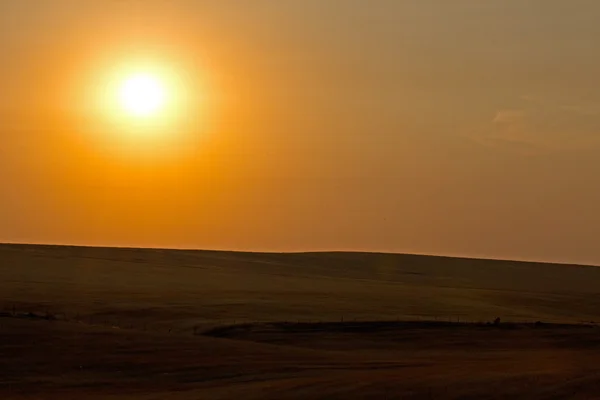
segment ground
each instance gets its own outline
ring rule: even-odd
[[[275,254],[4,245],[0,247],[0,302],[0,397],[11,399],[239,399],[492,398],[594,398],[600,391],[600,374],[595,371],[600,355],[600,328],[594,323],[600,316],[600,268],[591,267],[400,255],[353,253]],[[480,323],[498,318],[503,322],[498,326]]]

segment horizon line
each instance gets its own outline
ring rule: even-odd
[[[369,254],[410,256],[470,260],[519,263],[530,264],[542,264],[562,266],[585,267],[600,267],[600,265],[593,264],[553,261],[544,261],[528,259],[514,259],[476,256],[423,253],[414,252],[414,253],[387,251],[365,250],[298,250],[294,251],[290,250],[286,251],[260,250],[239,250],[219,248],[212,249],[202,248],[180,247],[155,247],[120,245],[104,245],[82,244],[46,243],[14,242],[7,242],[1,241],[0,246],[33,246],[56,247],[67,247],[101,249],[134,250],[186,251],[207,252],[224,252],[254,254],[319,254],[336,253]]]

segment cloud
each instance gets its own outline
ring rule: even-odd
[[[525,110],[519,109],[505,109],[503,110],[498,110],[488,125],[480,129],[471,136],[476,142],[484,146],[496,148],[524,155],[534,155],[548,150],[547,147],[533,132],[530,125],[530,116]]]
[[[584,103],[563,105],[543,100],[537,97],[529,96],[520,98],[526,102],[519,107],[497,110],[487,126],[482,127],[478,132],[470,136],[480,144],[518,152],[522,154],[536,154],[548,152],[568,151],[580,149],[600,148],[600,104],[592,103]]]
[[[521,122],[526,116],[525,111],[521,110],[501,110],[497,112],[495,117],[492,122],[502,124],[508,123],[509,124]]]
[[[492,126],[488,126],[478,130],[469,136],[473,140],[479,144],[484,146],[503,150],[522,155],[535,155],[548,150],[543,144],[527,133],[527,131],[524,127],[524,123],[517,119],[507,118],[507,114],[499,113],[494,120]]]

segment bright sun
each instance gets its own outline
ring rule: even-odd
[[[120,103],[124,110],[132,115],[141,117],[153,115],[158,112],[164,107],[166,99],[166,95],[164,86],[158,78],[149,74],[144,74],[140,73],[127,77],[121,85],[119,92]]]
[[[140,57],[135,59],[123,60],[118,63],[111,59],[95,65],[96,71],[85,85],[91,100],[88,114],[82,116],[90,117],[89,129],[99,141],[101,149],[109,148],[130,156],[139,154],[155,156],[165,154],[179,154],[196,149],[189,144],[206,139],[209,119],[208,86],[204,71],[180,61]]]

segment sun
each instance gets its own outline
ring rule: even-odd
[[[199,142],[205,143],[212,138],[212,85],[207,72],[200,64],[169,56],[138,56],[131,58],[106,57],[94,63],[88,76],[81,75],[81,97],[72,99],[81,103],[82,112],[79,123],[82,128],[81,133],[92,139],[99,152],[138,159],[139,155],[151,159],[194,153]]]
[[[136,73],[124,79],[119,90],[119,99],[121,108],[131,115],[139,117],[144,117],[153,115],[161,111],[164,107],[167,99],[165,87],[159,78],[150,74],[144,73]]]

